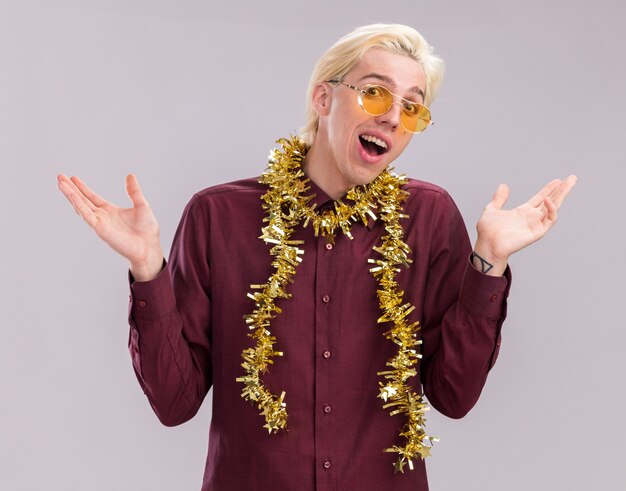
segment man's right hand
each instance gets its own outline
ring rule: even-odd
[[[129,260],[131,273],[137,281],[147,281],[155,278],[161,272],[163,261],[163,252],[160,244],[158,223],[147,201],[143,195],[135,175],[129,174],[126,178],[126,190],[133,204],[133,208],[122,208],[110,203],[92,191],[86,184],[76,177],[69,178],[61,174],[58,178],[58,187],[81,217],[96,233],[103,240],[117,252]]]

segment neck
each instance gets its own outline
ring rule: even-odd
[[[307,153],[303,166],[307,176],[328,195],[331,199],[336,200],[342,197],[352,186],[343,179],[336,170],[337,166],[333,163],[334,157],[328,149],[328,145],[325,145],[316,138]]]

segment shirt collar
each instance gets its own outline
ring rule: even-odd
[[[305,193],[308,197],[313,195],[313,197],[309,203],[316,205],[316,209],[327,208],[333,207],[334,200],[324,191],[309,177],[309,181],[306,185],[311,188]]]
[[[330,209],[334,209],[334,200],[311,179],[309,177],[309,182],[306,184],[311,188],[306,193],[307,196],[315,195],[309,202],[311,204],[315,204],[317,210]],[[376,222],[372,217],[368,217],[366,226],[368,230],[371,230],[374,226]],[[355,223],[363,225],[363,223],[360,219]],[[376,215],[376,209],[372,210]]]

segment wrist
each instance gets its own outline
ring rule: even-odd
[[[478,239],[470,257],[470,261],[473,267],[482,273],[491,276],[500,276],[504,274],[508,263],[508,257],[502,257],[496,254],[485,244]]]
[[[149,281],[157,277],[163,269],[164,256],[160,246],[158,248],[153,250],[144,258],[142,260],[130,262],[130,271],[133,277],[137,281]]]

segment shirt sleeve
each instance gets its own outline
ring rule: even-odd
[[[205,205],[195,196],[186,207],[174,238],[169,261],[156,279],[144,282],[134,281],[129,274],[130,288],[129,324],[130,328],[129,349],[137,378],[159,420],[167,426],[178,425],[190,419],[196,414],[212,384],[209,267],[208,241],[209,225]]]
[[[501,328],[506,316],[506,302],[511,282],[511,273],[508,267],[503,276],[495,277],[482,274],[471,265],[469,259],[471,247],[465,226],[459,211],[450,197],[446,195],[441,197],[435,211],[433,219],[434,231],[422,323],[423,351],[421,378],[425,393],[432,406],[445,415],[455,418],[463,417],[476,404],[488,375],[496,360],[501,342]]]

